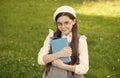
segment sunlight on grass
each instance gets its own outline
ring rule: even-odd
[[[115,17],[120,16],[120,4],[119,6],[120,2],[103,2],[97,3],[93,2],[91,3],[87,3],[83,2],[83,4],[80,8],[79,4],[76,8],[77,10],[78,15],[79,14],[89,15],[102,16]]]
[[[65,0],[1,0],[0,3],[1,3],[0,8],[0,71],[0,78],[42,78],[42,74],[44,69],[44,66],[40,65],[37,63],[38,53],[40,49],[43,45],[45,39],[48,33],[48,29],[50,28],[52,29],[56,29],[56,26],[55,26],[52,18],[53,12],[58,6],[63,5],[69,5],[73,7],[77,10],[78,26],[78,28],[80,32],[80,34],[85,34],[87,37],[89,52],[90,67],[88,72],[85,76],[85,78],[119,78],[120,76],[120,45],[119,47],[120,41],[120,21],[119,23],[120,17],[120,1],[118,2],[83,2],[83,3],[79,0],[69,0],[71,1]]]

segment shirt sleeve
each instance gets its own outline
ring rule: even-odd
[[[42,48],[40,50],[38,54],[38,64],[42,65],[46,65],[45,64],[43,60],[43,56],[49,53],[50,47],[51,36],[52,37],[53,37],[53,33],[55,33],[50,29],[49,28],[49,33],[44,42],[44,44]]]
[[[86,74],[89,69],[89,65],[88,52],[88,48],[86,38],[87,40],[86,36],[82,35],[79,40],[79,55],[80,53],[79,58],[79,63],[80,64],[76,65],[75,69],[75,73],[78,74]]]

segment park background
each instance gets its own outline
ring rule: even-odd
[[[38,53],[43,44],[44,40],[48,34],[48,30],[51,29],[55,30],[55,24],[53,20],[53,14],[56,8],[62,5],[67,5],[71,6],[75,9],[77,13],[78,25],[79,33],[87,36],[87,39],[89,51],[89,57],[90,65],[88,73],[85,76],[85,78],[120,78],[120,1],[118,0],[0,0],[0,78],[41,78],[43,72],[44,66],[40,65],[38,65],[37,61]]]

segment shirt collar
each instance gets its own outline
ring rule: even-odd
[[[68,42],[70,43],[72,39],[72,32],[70,32],[67,36],[64,34],[62,34],[62,38],[67,38]]]

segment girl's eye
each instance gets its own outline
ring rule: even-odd
[[[62,26],[62,24],[61,23],[57,23],[57,26]]]
[[[65,22],[64,24],[66,27],[69,23],[70,22]]]

